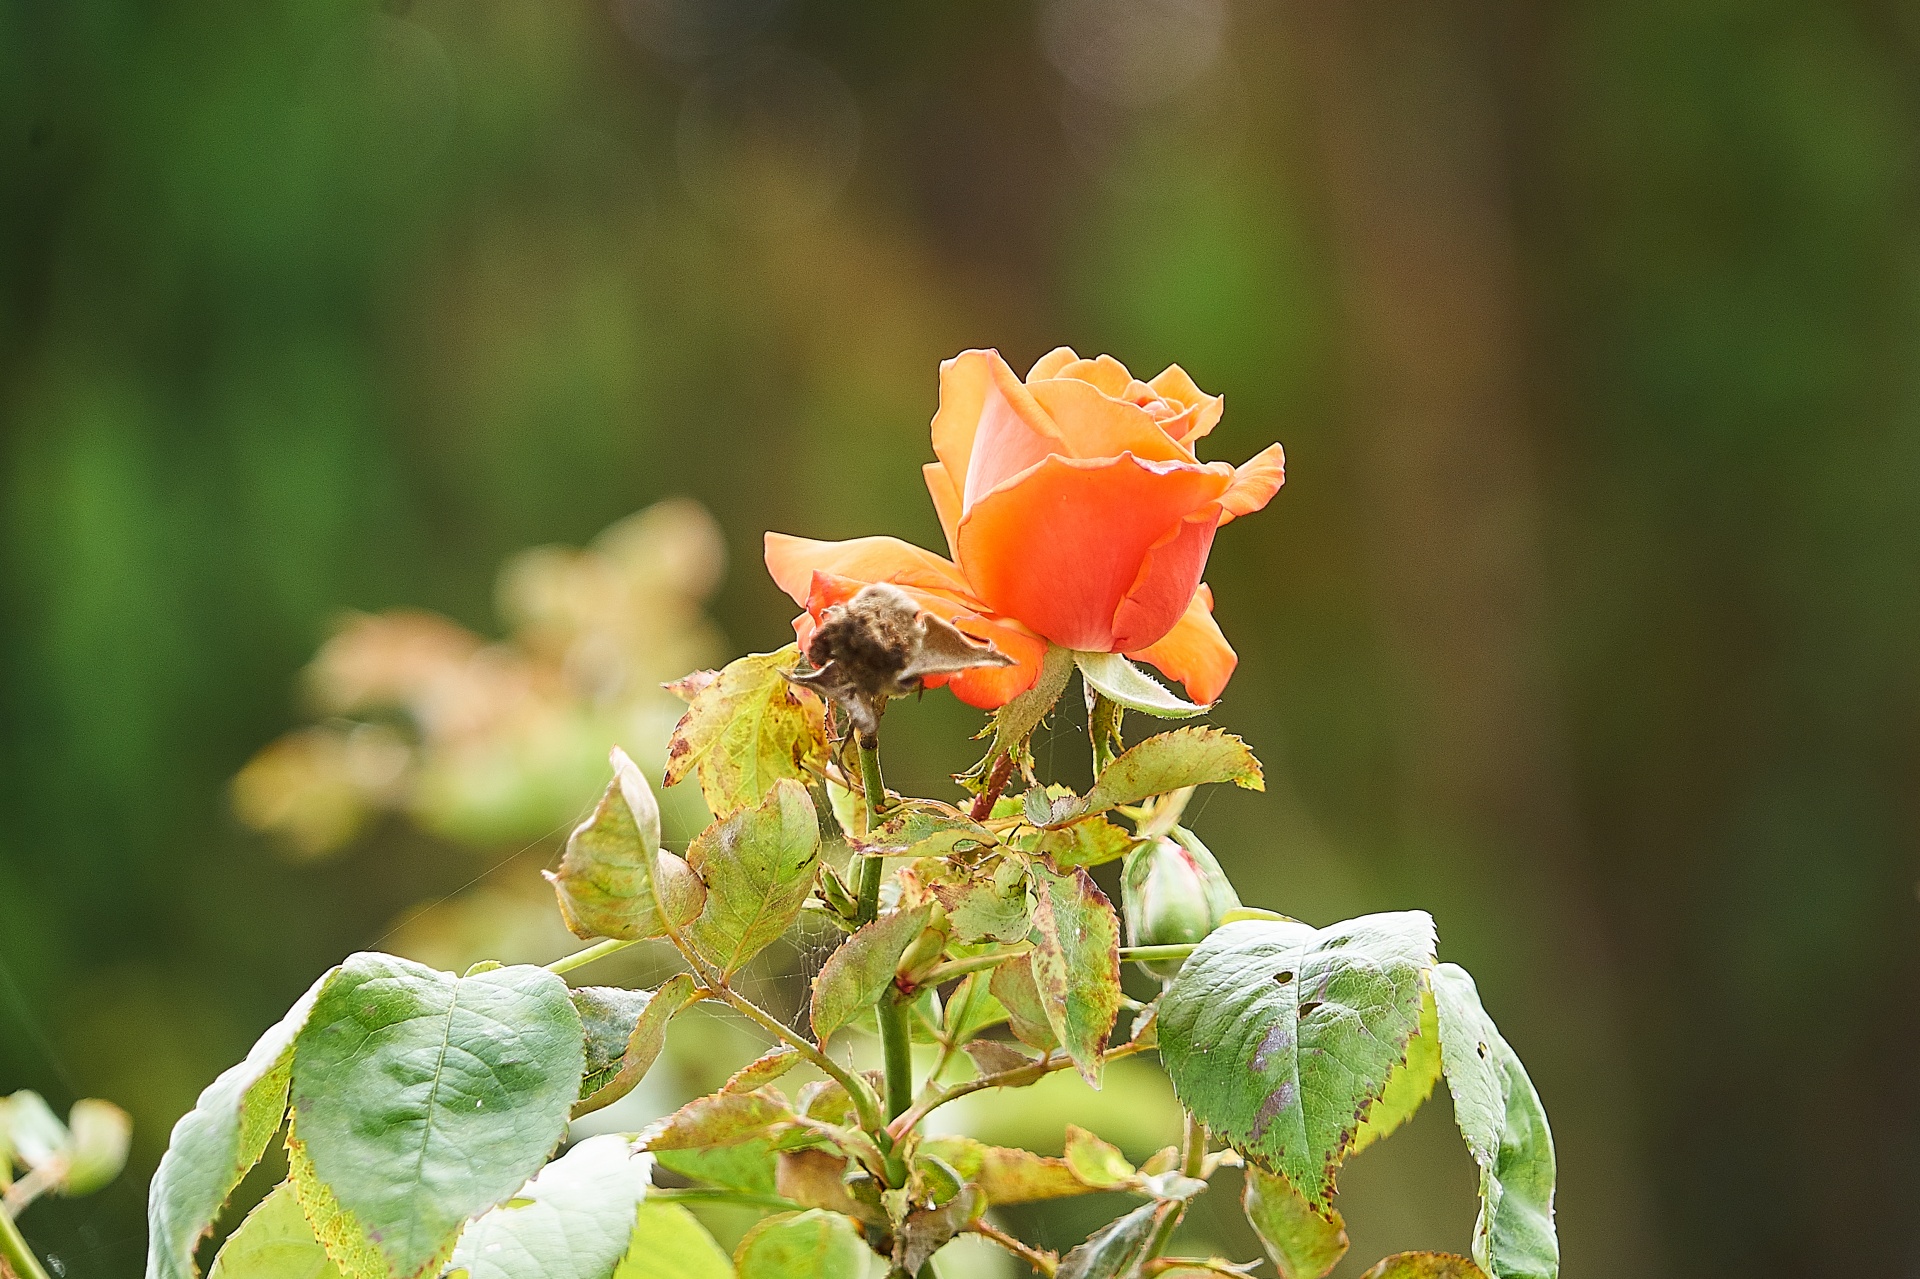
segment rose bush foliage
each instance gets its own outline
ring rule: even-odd
[[[1445,1079],[1480,1185],[1480,1212],[1460,1254],[1396,1254],[1377,1273],[1555,1279],[1553,1147],[1539,1096],[1463,970],[1440,961],[1431,917],[1408,909],[1315,927],[1241,902],[1220,863],[1185,821],[1195,788],[1226,782],[1259,791],[1264,773],[1245,742],[1199,724],[1127,739],[1126,711],[1192,717],[1219,697],[1235,664],[1200,578],[1217,528],[1266,504],[1284,478],[1278,444],[1237,468],[1195,455],[1223,408],[1176,366],[1143,383],[1108,356],[1088,361],[1061,347],[1019,380],[995,351],[969,351],[943,364],[926,479],[952,558],[879,536],[832,544],[769,533],[767,567],[800,606],[796,644],[674,682],[687,707],[661,762],[667,782],[695,781],[714,821],[681,856],[662,848],[658,801],[643,769],[615,746],[612,779],[549,873],[567,927],[594,944],[543,967],[480,963],[461,976],[376,953],[343,959],[181,1121],[152,1186],[149,1279],[193,1279],[199,1241],[278,1132],[288,1153],[289,1176],[230,1238],[214,1272],[380,1279],[651,1279],[670,1275],[858,1279],[879,1256],[895,1278],[936,1274],[949,1243],[977,1235],[1054,1279],[1248,1274],[1245,1260],[1170,1255],[1176,1227],[1222,1168],[1241,1168],[1246,1218],[1283,1279],[1318,1279],[1349,1246],[1335,1197],[1341,1164],[1401,1125]],[[1096,1134],[1068,1127],[1058,1157],[927,1130],[927,1118],[957,1098],[1073,1070],[1097,1088],[1112,1061],[1157,1055],[1185,1112],[1167,1147],[1137,1166]],[[571,1120],[619,1100],[650,1070],[681,1011],[700,1001],[722,1004],[780,1042],[717,1089],[638,1132],[583,1140],[555,1159]],[[890,792],[879,765],[880,725],[889,700],[942,684],[992,715],[965,805]],[[735,983],[756,956],[807,915],[844,935],[815,978],[803,1030],[755,1004]],[[1138,1201],[1062,1257],[1020,1241],[997,1213],[1006,1205],[1113,1192]],[[1083,680],[1095,773],[1072,781],[1037,776],[1027,740],[1060,704],[1076,668]],[[568,984],[564,975],[634,944],[657,946],[685,969],[652,991]],[[759,1208],[763,1217],[728,1258],[686,1208],[714,1200]],[[1156,998],[1130,999],[1120,978],[1128,963],[1159,979]],[[1185,703],[1131,663],[1135,657],[1184,683]],[[1094,875],[1117,861],[1121,911]],[[932,1069],[916,1074],[914,1042],[938,1046]]]

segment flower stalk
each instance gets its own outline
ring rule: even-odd
[[[11,1279],[48,1279],[47,1272],[26,1242],[11,1214],[0,1208],[0,1274],[5,1274]]]

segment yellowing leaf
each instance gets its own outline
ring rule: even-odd
[[[1340,1214],[1335,1210],[1315,1211],[1285,1178],[1251,1166],[1245,1172],[1242,1203],[1247,1219],[1277,1267],[1280,1279],[1322,1279],[1347,1252],[1350,1243]]]
[[[1431,1252],[1405,1252],[1388,1256],[1366,1272],[1360,1279],[1486,1279],[1485,1272],[1471,1260],[1456,1255]]]
[[[930,904],[897,911],[863,926],[828,957],[812,983],[812,1020],[816,1036],[821,1041],[869,1008],[891,988],[898,963],[909,945],[922,934],[933,912]]]
[[[1084,816],[1196,785],[1225,782],[1256,791],[1264,790],[1264,773],[1256,757],[1240,738],[1211,727],[1190,726],[1149,737],[1119,755],[1104,771],[1075,811],[1075,816]]]
[[[1035,867],[1036,900],[1034,918],[1037,943],[1028,958],[1041,1007],[1055,1036],[1090,1085],[1098,1087],[1102,1052],[1117,1017],[1122,998],[1118,957],[1119,923],[1110,903],[1083,868],[1064,878]]]
[[[616,747],[611,756],[614,777],[590,818],[572,833],[558,871],[545,873],[555,889],[563,919],[576,936],[639,940],[662,936],[669,931],[656,906],[656,876],[659,901],[664,904],[675,927],[700,914],[706,889],[684,860],[660,848],[659,806],[643,774],[623,750]]]
[[[792,779],[779,779],[755,807],[741,809],[702,832],[689,849],[688,862],[707,884],[704,908],[686,932],[691,945],[728,976],[785,932],[799,915],[813,883],[818,862],[819,828],[807,787]]]
[[[718,817],[761,802],[779,779],[807,780],[827,763],[828,749],[823,705],[818,697],[793,685],[786,677],[798,661],[797,647],[789,646],[771,653],[750,655],[734,661],[691,692],[690,704],[671,736],[664,784],[672,786],[698,770],[701,792],[710,810]]]

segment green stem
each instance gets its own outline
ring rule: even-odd
[[[917,986],[923,988],[941,985],[948,981],[980,970],[993,968],[1004,962],[1027,952],[1029,948],[1025,944],[990,953],[951,961],[937,965],[918,980]]]
[[[891,1124],[888,1133],[897,1140],[936,1109],[958,1098],[987,1089],[1031,1084],[1053,1072],[1075,1066],[1070,1056],[1062,1055],[1050,1055],[1027,1065],[1000,1072],[980,1076],[931,1092]],[[1110,1062],[1132,1056],[1148,1049],[1138,1044],[1127,1044],[1103,1053],[1103,1061]]]
[[[879,1006],[879,1019],[882,1036],[887,1102],[887,1119],[893,1120],[909,1109],[913,1102],[911,1037],[907,1006],[887,992],[882,995]]]
[[[879,813],[886,793],[879,762],[877,736],[856,738],[864,792],[867,833],[869,838],[879,823]],[[879,894],[884,874],[884,858],[880,853],[863,855],[858,875],[856,925],[864,925],[873,921],[878,915]]]
[[[1197,942],[1186,944],[1176,944],[1121,947],[1118,952],[1122,962],[1145,962],[1174,959],[1187,959],[1197,947]]]
[[[1207,1135],[1205,1127],[1192,1112],[1186,1112],[1183,1140],[1183,1175],[1201,1180],[1207,1149]]]
[[[0,1271],[9,1271],[18,1279],[48,1279],[48,1274],[24,1239],[10,1213],[0,1208]]]
[[[545,966],[547,970],[556,974],[563,974],[635,945],[636,941],[612,939],[604,941],[562,957]]]
[[[877,1014],[882,1040],[887,1120],[896,1118],[913,1104],[911,1038],[908,1010],[889,987],[878,1001]],[[856,739],[866,803],[867,827],[869,834],[877,828],[886,793],[879,760],[877,735],[859,735]],[[884,858],[880,853],[866,855],[861,867],[857,920],[862,926],[873,921],[878,915],[880,889],[884,871]]]
[[[763,1208],[778,1212],[800,1211],[804,1206],[778,1196],[716,1188],[697,1187],[677,1188],[656,1188],[648,1187],[645,1197],[647,1202],[686,1203],[713,1203]]]

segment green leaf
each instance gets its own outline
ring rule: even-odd
[[[1429,990],[1423,993],[1419,1031],[1407,1045],[1406,1054],[1390,1075],[1381,1096],[1368,1111],[1355,1136],[1350,1154],[1357,1154],[1373,1143],[1389,1135],[1414,1114],[1429,1097],[1441,1074],[1441,1061],[1433,993]]]
[[[1120,706],[1163,718],[1187,718],[1205,713],[1211,707],[1193,704],[1176,696],[1119,653],[1076,652],[1073,657],[1087,684]]]
[[[739,1279],[865,1279],[870,1254],[849,1217],[817,1208],[803,1212],[770,1217],[755,1225],[742,1240],[734,1256]]]
[[[615,1272],[614,1279],[734,1279],[734,1268],[728,1256],[686,1208],[677,1204],[642,1201],[639,1208],[626,1257]]]
[[[294,1046],[289,1145],[293,1181],[310,1222],[347,1279],[408,1278],[432,1271],[445,1259],[465,1221],[518,1191],[563,1136],[585,1064],[581,1023],[560,977],[539,967],[513,966],[460,978],[391,956],[364,952],[349,958],[319,997]]]
[[[610,1279],[628,1250],[638,1208],[649,1184],[651,1161],[635,1152],[628,1138],[616,1134],[589,1138],[541,1170],[508,1204],[492,1209],[465,1228],[451,1259],[445,1279]]]
[[[951,806],[924,800],[907,799],[900,802],[874,830],[857,842],[864,849],[886,849],[889,855],[944,856],[973,847],[987,847],[998,843],[997,837],[985,827]]]
[[[1057,876],[1035,867],[1036,903],[1034,913],[1036,944],[1029,957],[1032,975],[1048,1025],[1090,1086],[1099,1087],[1102,1050],[1117,1018],[1122,998],[1118,955],[1119,923],[1111,905],[1083,868],[1068,876]]]
[[[967,1136],[924,1137],[919,1146],[920,1154],[940,1158],[950,1165],[966,1181],[979,1186],[991,1205],[1019,1204],[1087,1194],[1100,1189],[1078,1177],[1066,1159],[1043,1156],[1020,1148],[991,1146]]]
[[[339,1279],[339,1271],[328,1258],[301,1211],[293,1186],[283,1182],[255,1207],[223,1245],[210,1270],[208,1279]]]
[[[1030,954],[1019,956],[993,968],[988,991],[1005,1009],[1012,1031],[1021,1042],[1043,1052],[1058,1048],[1060,1040],[1053,1028],[1033,973]]]
[[[964,943],[988,940],[1008,942],[1024,940],[1031,929],[1032,901],[1024,858],[1005,853],[976,862],[940,857],[923,857],[899,873],[902,904],[915,906],[936,901],[947,913],[949,940]]]
[[[896,967],[905,951],[925,929],[932,914],[932,906],[926,905],[893,912],[862,927],[826,959],[812,984],[811,1016],[816,1038],[823,1043],[834,1032],[870,1008],[892,987]]]
[[[1433,964],[1434,926],[1424,911],[1363,916],[1322,930],[1274,920],[1225,924],[1201,942],[1161,998],[1157,1020],[1161,1059],[1182,1103],[1221,1137],[1266,1168],[1283,1174],[1317,1210],[1327,1207],[1337,1168],[1350,1149],[1360,1120],[1382,1092],[1419,1026],[1424,972]]]
[[[813,694],[795,686],[785,677],[798,663],[798,648],[791,645],[771,653],[748,655],[729,664],[694,693],[669,742],[665,784],[672,787],[697,769],[701,792],[711,812],[720,817],[761,802],[781,778],[805,782],[825,767],[828,755],[823,703]]]
[[[571,1116],[577,1118],[602,1108],[627,1095],[642,1080],[662,1050],[669,1021],[699,997],[698,987],[687,973],[673,975],[653,993],[598,987],[577,988],[571,993],[584,1027],[586,1068]]]
[[[994,762],[1003,755],[1010,755],[1016,762],[1029,757],[1028,743],[1034,731],[1057,703],[1075,667],[1073,651],[1049,644],[1040,672],[1032,686],[997,710],[981,737],[991,731],[992,741],[985,756],[962,780],[976,793],[984,790]]]
[[[666,935],[669,927],[659,917],[654,880],[658,878],[658,901],[666,907],[676,928],[698,915],[705,895],[704,886],[683,860],[660,847],[660,814],[657,801],[643,774],[623,750],[616,747],[610,754],[614,777],[589,819],[571,834],[558,872],[542,872],[555,889],[563,919],[575,936],[640,940]]]
[[[1170,1201],[1157,1201],[1143,1206],[1108,1224],[1062,1258],[1055,1273],[1055,1279],[1131,1279],[1149,1243],[1166,1215],[1179,1211],[1180,1204]]]
[[[1322,1279],[1348,1251],[1349,1241],[1341,1216],[1336,1210],[1316,1211],[1285,1179],[1254,1166],[1246,1168],[1242,1202],[1245,1215],[1283,1279]]]
[[[1388,1256],[1366,1272],[1360,1279],[1486,1279],[1485,1272],[1471,1260],[1456,1255],[1431,1252],[1405,1252]]]
[[[990,990],[991,971],[968,974],[955,989],[945,1005],[944,1024],[947,1037],[950,1041],[964,1045],[982,1031],[1008,1019],[1008,1012]],[[1031,976],[1029,971],[1027,984],[1031,987]]]
[[[1137,1171],[1119,1149],[1092,1133],[1076,1125],[1068,1124],[1065,1131],[1064,1158],[1074,1175],[1089,1186],[1099,1189],[1115,1189],[1129,1185],[1136,1180]]]
[[[1211,727],[1192,726],[1148,737],[1119,755],[1103,772],[1071,817],[1075,819],[1191,786],[1228,781],[1244,789],[1264,791],[1264,773],[1258,761],[1241,738]]]
[[[1135,843],[1135,837],[1127,831],[1101,818],[1077,820],[1061,828],[1040,831],[1028,847],[1034,855],[1044,857],[1056,872],[1066,874],[1077,868],[1097,866],[1123,857]]]
[[[794,1110],[777,1091],[768,1088],[745,1092],[717,1092],[691,1101],[650,1131],[647,1148],[656,1152],[731,1144],[765,1134],[770,1128],[794,1119]]]
[[[776,1190],[776,1153],[771,1138],[759,1137],[721,1146],[659,1151],[655,1157],[659,1165],[688,1178],[713,1186],[753,1194],[772,1195]]]
[[[730,1093],[741,1093],[755,1091],[778,1080],[802,1061],[798,1050],[783,1044],[777,1045],[734,1073],[723,1086],[722,1091]]]
[[[691,845],[688,861],[708,885],[705,907],[686,934],[696,950],[728,977],[783,933],[796,920],[812,886],[818,861],[819,831],[812,801],[805,786],[789,778],[773,782],[758,806],[742,809],[706,829]]]
[[[1560,1264],[1553,1212],[1557,1161],[1544,1109],[1520,1061],[1485,1012],[1471,977],[1456,964],[1436,966],[1431,979],[1442,1065],[1453,1098],[1456,1119],[1481,1173],[1481,1209],[1473,1234],[1474,1261],[1498,1279],[1555,1279]]]
[[[294,1041],[322,992],[340,970],[328,970],[275,1025],[262,1035],[242,1062],[224,1072],[201,1093],[194,1108],[177,1123],[149,1190],[149,1249],[146,1279],[194,1279],[194,1247],[210,1228],[232,1190],[259,1159],[285,1116]]]
[[[630,1036],[653,996],[652,992],[615,987],[584,986],[572,988],[568,993],[583,1026],[584,1070],[579,1092],[580,1100],[588,1099],[612,1082],[619,1073]]]

